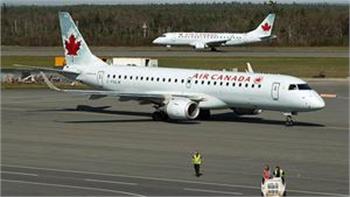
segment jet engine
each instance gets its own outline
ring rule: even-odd
[[[257,115],[263,112],[262,111],[261,109],[251,108],[231,108],[234,112],[235,114],[240,115]]]
[[[189,99],[185,98],[172,98],[169,102],[165,107],[165,111],[170,119],[177,120],[186,120],[190,119],[191,120],[196,118],[199,114],[200,110],[198,106],[198,103],[194,102]]]
[[[205,49],[206,48],[206,44],[202,43],[195,43],[194,48],[197,49]]]

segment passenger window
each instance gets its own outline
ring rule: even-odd
[[[113,75],[113,80],[115,77],[115,75]]]
[[[298,87],[294,84],[293,84],[289,85],[288,91],[289,90],[296,90],[297,88]]]
[[[206,81],[202,81],[201,84],[203,85],[205,82]]]
[[[121,79],[121,75],[119,75],[118,78]],[[115,78],[115,75],[112,77]]]
[[[229,82],[228,83],[227,81],[226,86],[229,86]]]
[[[163,78],[163,82],[165,82],[165,80],[167,79]]]
[[[255,86],[253,83],[251,87],[254,88]]]
[[[158,83],[159,79],[159,78],[157,78],[156,80]]]
[[[243,84],[239,83],[239,87],[243,86],[241,85]]]
[[[111,76],[108,74],[107,77],[108,78]]]
[[[235,87],[235,83],[233,83],[232,86]]]
[[[138,80],[138,76],[136,76],[136,80]]]
[[[224,85],[223,84],[223,82],[220,82],[220,86]]]
[[[130,80],[132,80],[132,78],[134,77],[130,76]]]
[[[150,80],[149,79],[149,77],[146,77],[146,81]]]
[[[171,82],[171,78],[170,79],[169,77],[168,82]]]
[[[182,78],[181,83],[184,83],[184,79],[183,80]]]
[[[248,84],[245,84],[246,89],[248,86]]]
[[[177,83],[178,79],[175,79],[174,82]]]
[[[151,77],[151,81],[155,80],[154,79],[154,77]]]
[[[261,88],[261,84],[260,85],[259,83],[258,88]]]
[[[207,85],[210,85],[210,81],[209,82],[208,80]]]
[[[142,75],[140,79],[143,80],[143,76]]]
[[[198,80],[195,80],[195,84],[199,83],[198,82]]]
[[[218,82],[214,81],[213,85],[216,85],[217,83]]]
[[[127,79],[127,76],[125,74],[124,79]]]

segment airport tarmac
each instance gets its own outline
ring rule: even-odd
[[[155,122],[151,120],[152,107],[148,105],[139,106],[134,102],[120,102],[113,98],[105,98],[91,102],[84,97],[73,96],[48,90],[2,90],[2,153],[1,172],[2,196],[12,195],[21,196],[27,195],[36,196],[69,195],[160,196],[245,196],[260,195],[259,189],[263,165],[268,164],[272,167],[279,165],[286,171],[287,189],[288,195],[309,196],[336,196],[349,194],[349,157],[348,153],[349,137],[349,88],[348,81],[339,81],[313,81],[309,83],[320,93],[335,93],[338,97],[334,99],[326,99],[326,107],[323,111],[301,114],[296,117],[297,124],[293,127],[284,127],[284,116],[276,112],[266,112],[254,117],[237,118],[228,110],[213,111],[212,120],[177,123],[163,122]],[[195,178],[191,163],[191,152],[198,150],[204,155],[203,176]],[[111,106],[111,108],[99,110],[76,111],[77,105],[86,105],[94,107]]]
[[[349,57],[349,52],[348,48],[328,48],[306,47],[302,48],[260,47],[220,47],[217,52],[212,52],[209,50],[204,50],[200,51],[194,50],[190,47],[174,47],[169,49],[165,47],[150,46],[152,47],[91,47],[92,52],[98,56],[119,57],[342,57],[346,58]],[[26,47],[2,46],[1,51],[1,56],[63,56],[63,47]]]

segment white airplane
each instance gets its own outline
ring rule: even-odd
[[[62,37],[67,65],[58,72],[65,76],[95,88],[95,90],[84,90],[60,89],[53,85],[42,72],[43,78],[50,88],[58,91],[76,94],[89,95],[91,100],[109,96],[116,97],[122,100],[136,100],[142,103],[153,103],[156,109],[152,116],[154,120],[192,120],[198,117],[209,118],[211,109],[220,109],[229,108],[239,115],[254,115],[259,113],[263,110],[267,110],[283,112],[287,117],[287,121],[289,125],[293,124],[292,116],[298,113],[319,110],[325,107],[323,99],[304,81],[293,76],[270,74],[254,73],[249,65],[247,72],[235,72],[206,70],[145,67],[117,66],[109,65],[91,53],[85,41],[70,16],[68,12],[59,12],[59,18]]]
[[[256,29],[246,33],[221,33],[199,32],[171,32],[163,34],[159,37],[153,40],[153,44],[165,45],[169,48],[173,45],[189,45],[196,49],[201,49],[210,48],[214,51],[217,49],[214,47],[224,46],[239,45],[264,41],[276,38],[276,36],[271,34],[273,28],[273,24],[275,19],[275,14],[269,14],[264,20]]]

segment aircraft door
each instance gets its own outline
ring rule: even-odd
[[[103,81],[104,71],[98,71],[97,74],[97,81],[100,86],[103,86]]]
[[[279,91],[280,83],[279,83],[276,82],[272,84],[272,89],[271,96],[272,94],[272,99],[277,101],[279,98]]]

